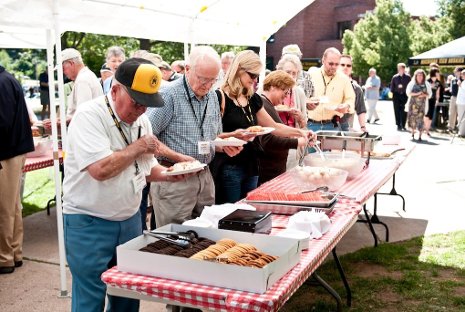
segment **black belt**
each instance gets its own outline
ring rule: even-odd
[[[321,124],[332,123],[332,120],[321,120],[319,121],[311,119],[308,119],[309,122],[317,124]]]

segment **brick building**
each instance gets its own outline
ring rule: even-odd
[[[352,29],[356,23],[366,12],[375,9],[375,0],[316,0],[299,13],[277,32],[270,39],[267,44],[267,67],[273,70],[280,58],[283,46],[290,44],[297,44],[300,48],[303,54],[303,63],[305,69],[316,64],[326,48],[333,46],[342,51],[342,45],[341,41],[343,34],[346,29]],[[285,9],[285,3],[282,8]]]

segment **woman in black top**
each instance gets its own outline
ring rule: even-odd
[[[253,89],[262,67],[259,56],[251,50],[241,51],[234,59],[226,75],[221,89],[225,96],[225,104],[222,112],[223,132],[233,132],[239,129],[246,129],[252,126],[275,127],[274,135],[285,137],[302,137],[313,140],[313,133],[276,123],[264,109],[261,97]],[[235,202],[246,196],[248,192],[256,188],[258,180],[258,152],[260,148],[259,144],[252,142],[248,142],[237,156],[228,158],[220,170],[215,183],[220,183],[216,190],[221,190],[221,194],[216,193],[217,203],[228,202]]]
[[[258,186],[278,176],[286,171],[286,167],[288,160],[289,149],[305,148],[307,142],[306,138],[301,137],[297,138],[278,137],[272,133],[255,138],[260,142],[264,152],[259,153],[259,177]],[[287,95],[289,95],[295,84],[294,78],[289,74],[282,70],[276,70],[267,75],[263,83],[263,89],[262,94],[263,106],[270,116],[278,123],[283,123],[280,116],[275,106],[282,104]],[[301,111],[293,108],[292,116],[297,123],[302,123],[302,120],[306,120]]]
[[[430,99],[429,97],[428,103],[428,107],[427,112],[424,118],[424,130],[429,137],[429,132],[432,122],[436,105],[440,101],[440,97],[442,85],[439,79],[439,70],[435,68],[432,68],[429,73],[428,83],[431,85],[432,95]]]

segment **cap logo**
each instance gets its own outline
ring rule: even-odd
[[[134,75],[133,81],[131,87],[132,90],[148,94],[152,94],[157,93],[161,83],[160,76],[161,78],[161,73],[159,69],[155,66],[151,64],[140,64],[137,69]]]

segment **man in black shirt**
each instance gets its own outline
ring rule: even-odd
[[[393,104],[397,129],[400,131],[405,129],[406,120],[407,114],[405,111],[405,105],[408,99],[406,92],[406,88],[412,77],[405,73],[406,64],[400,62],[397,66],[398,73],[392,77],[390,89],[393,94]]]
[[[22,253],[23,227],[21,211],[20,190],[20,180],[26,157],[25,154],[34,150],[31,127],[27,109],[22,88],[18,81],[0,65],[0,185],[0,274],[14,273],[15,267],[22,266]]]

